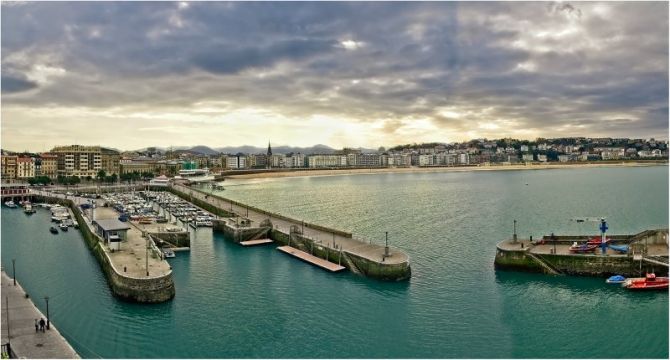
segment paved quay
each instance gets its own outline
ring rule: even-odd
[[[147,276],[147,248],[148,239],[142,236],[142,231],[132,223],[127,233],[127,240],[120,243],[120,250],[111,252],[106,248],[105,249],[115,268],[119,273],[136,278],[162,277],[170,273],[171,269],[169,263],[158,256],[154,257],[151,250],[148,251],[148,268],[149,276]],[[116,210],[106,207],[96,207],[94,216],[96,220],[111,219],[118,219],[119,214]]]
[[[297,226],[302,229],[305,237],[315,239],[316,243],[328,248],[333,249],[337,248],[379,263],[392,264],[401,264],[409,261],[408,255],[401,251],[390,246],[390,256],[384,257],[384,246],[377,244],[371,244],[363,240],[347,237],[324,230],[316,229],[305,226],[303,230],[301,226],[302,222],[298,220],[291,221],[269,216],[245,207],[234,204],[216,195],[212,196],[201,191],[180,185],[175,185],[176,189],[194,198],[228,211],[234,212],[241,217],[245,217],[251,221],[251,226],[259,226],[264,220],[269,219],[276,230],[289,234],[291,226]],[[381,239],[384,234],[380,234]]]
[[[48,359],[72,359],[80,357],[58,331],[53,322],[50,323],[50,329],[43,332],[35,332],[34,319],[47,318],[34,305],[31,298],[26,298],[24,290],[18,282],[14,287],[12,279],[2,270],[1,280],[2,300],[1,332],[2,344],[9,343],[14,354],[19,358]],[[7,315],[9,315],[9,335],[8,332]]]

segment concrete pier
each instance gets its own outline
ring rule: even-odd
[[[411,278],[411,269],[408,255],[397,248],[389,247],[387,252],[384,246],[357,239],[350,233],[302,221],[247,205],[196,189],[181,185],[172,185],[171,191],[194,204],[214,213],[232,215],[239,218],[225,219],[226,231],[235,230],[252,232],[267,229],[269,238],[280,244],[296,247],[303,251],[317,254],[324,258],[337,261],[341,256],[341,263],[351,271],[362,275],[384,280],[405,280]],[[252,240],[252,238],[241,238],[236,241]],[[243,225],[239,219],[245,220]]]
[[[38,310],[30,298],[25,297],[25,291],[18,282],[14,287],[12,279],[2,270],[1,279],[2,298],[1,335],[3,345],[9,343],[13,355],[19,358],[46,359],[74,359],[80,357],[59,332],[53,322],[50,322],[50,329],[43,332],[35,332],[34,319],[48,318]]]
[[[113,251],[103,240],[95,229],[94,220],[117,219],[118,215],[114,209],[102,207],[102,200],[97,200],[95,210],[82,211],[79,205],[88,203],[92,200],[83,198],[50,193],[36,190],[35,195],[49,202],[58,202],[71,207],[79,224],[79,229],[92,252],[100,264],[114,295],[125,300],[142,303],[154,303],[167,301],[174,297],[175,291],[171,267],[161,256],[161,251],[146,238],[142,237],[142,231],[134,227],[128,230],[126,239],[120,243],[120,249]]]
[[[594,252],[584,253],[570,253],[569,248],[575,242],[582,244],[595,236],[580,235],[576,236],[546,236],[534,241],[528,239],[504,240],[497,244],[497,253],[494,263],[496,268],[558,275],[609,276],[617,274],[629,277],[642,275],[646,272],[654,272],[660,276],[666,276],[668,272],[668,229],[657,229],[644,231],[634,235],[607,235],[612,245],[628,245],[629,253],[622,254],[609,248],[603,253],[600,247],[596,248]]]

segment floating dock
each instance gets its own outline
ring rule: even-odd
[[[254,246],[267,244],[273,242],[273,240],[271,239],[265,238],[267,239],[259,239],[255,240],[241,241],[239,244],[243,246]]]
[[[337,272],[341,271],[345,269],[345,267],[317,257],[303,251],[297,249],[290,246],[281,246],[276,249],[293,256],[299,259],[319,267],[326,270],[333,272]]]

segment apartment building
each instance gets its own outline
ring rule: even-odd
[[[26,179],[35,177],[35,164],[33,158],[29,157],[18,157],[16,164],[16,178],[21,179]]]
[[[7,179],[9,180],[16,179],[17,167],[17,161],[18,157],[11,155],[1,155],[1,174],[3,179]]]
[[[52,178],[57,176],[57,155],[53,154],[46,153],[40,154],[39,158],[40,162],[39,171],[36,167],[36,175],[45,176]]]
[[[57,175],[85,177],[88,176],[95,177],[100,170],[104,170],[108,174],[120,174],[120,153],[115,150],[96,146],[70,145],[72,146],[62,146],[56,147],[49,152],[57,156]]]
[[[347,166],[347,155],[334,155],[330,154],[326,155],[322,154],[316,154],[308,156],[308,165],[310,168],[333,167],[343,167]]]

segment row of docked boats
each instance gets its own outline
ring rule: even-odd
[[[620,275],[616,275],[611,277],[605,281],[609,284],[621,284],[621,286],[629,290],[637,291],[656,290],[667,290],[669,283],[669,277],[658,277],[653,273],[647,273],[645,277],[631,278],[626,278]]]
[[[164,192],[144,191],[141,195],[146,199],[158,204],[161,208],[166,210],[170,215],[176,218],[194,228],[201,227],[212,227],[213,225],[214,216],[206,211],[198,208],[186,201],[185,201],[173,194]]]
[[[585,243],[581,244],[575,242],[570,246],[569,251],[572,253],[584,253],[595,252],[597,248],[603,246],[603,241],[600,235],[592,238]],[[604,246],[617,252],[623,254],[628,253],[629,247],[626,245],[616,245],[612,244],[610,238],[605,238],[605,242]]]
[[[193,227],[212,227],[214,218],[212,215],[173,195],[168,193],[148,191],[141,191],[139,192],[107,194],[102,196],[105,206],[110,206],[120,213],[119,220],[124,222],[127,221],[136,221],[140,224],[165,223],[169,222],[168,214]],[[158,210],[156,210],[156,205],[158,205]]]

